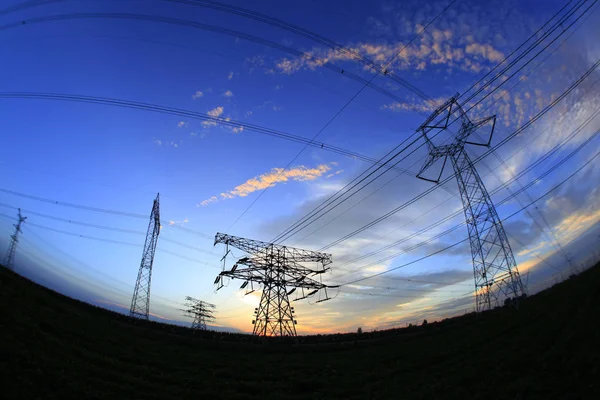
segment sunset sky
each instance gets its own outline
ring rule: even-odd
[[[162,227],[153,269],[151,313],[161,319],[186,321],[178,310],[188,295],[217,305],[217,325],[247,332],[261,292],[244,297],[237,280],[215,293],[213,281],[221,269],[222,245],[212,246],[218,231],[264,241],[273,239],[372,165],[330,150],[334,147],[377,160],[410,136],[435,108],[456,93],[462,94],[562,9],[561,15],[573,14],[524,60],[515,64],[495,83],[464,106],[472,118],[498,115],[492,146],[501,142],[562,94],[600,59],[600,15],[596,1],[354,1],[225,1],[320,34],[383,66],[397,79],[380,73],[317,41],[270,24],[202,6],[209,2],[153,0],[121,1],[74,0],[27,2],[10,0],[0,6],[0,50],[3,56],[0,95],[3,180],[0,187],[0,252],[7,247],[18,206],[27,218],[17,253],[16,271],[67,294],[122,312],[128,312],[153,200],[160,192]],[[600,233],[600,163],[593,159],[599,150],[600,70],[595,70],[542,118],[476,164],[502,220],[537,199],[582,167],[571,179],[503,223],[520,269],[534,292],[552,284],[559,273],[570,274],[569,256],[576,265],[592,256]],[[380,329],[460,314],[473,309],[473,272],[469,244],[465,243],[407,266],[329,292],[333,300],[317,304],[312,300],[295,303],[299,334]],[[334,261],[323,282],[339,285],[404,265],[468,237],[464,226],[438,238],[437,234],[465,221],[456,181],[452,180],[379,223],[326,249]],[[427,153],[418,140],[411,155],[397,165],[413,174],[389,171],[328,214],[284,241],[286,245],[315,250],[324,248],[431,188],[435,184],[414,178]],[[205,114],[219,121],[100,104],[17,97],[16,92],[51,93],[119,99]],[[320,143],[313,146],[256,132],[251,126],[267,128]],[[485,147],[468,147],[473,159],[485,152]],[[244,253],[234,248],[227,267]],[[426,228],[455,212],[455,216],[430,229]],[[550,31],[549,23],[536,37]],[[448,163],[443,178],[452,173]]]

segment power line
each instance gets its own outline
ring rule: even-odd
[[[34,18],[28,19],[13,23],[0,26],[0,30],[4,30],[21,27],[27,25],[57,21],[88,19],[119,19],[145,21],[162,23],[204,30],[226,35],[256,43],[293,55],[299,58],[304,57],[305,53],[287,46],[239,31],[212,25],[191,21],[157,16],[129,13],[76,13],[72,14],[65,14]],[[362,84],[398,102],[404,102],[401,98],[382,87],[366,80],[359,75],[338,66],[330,62],[322,64],[324,68],[328,69],[337,74],[341,74]],[[415,88],[411,84],[410,89],[418,95],[423,96],[422,92]]]
[[[51,219],[57,221],[78,225],[99,229],[131,234],[144,235],[146,234],[146,232],[121,228],[102,225],[90,223],[69,219],[57,217],[50,215],[22,209],[29,214],[39,216],[43,218]],[[163,238],[160,240],[164,241],[199,252],[207,254],[213,254],[196,246],[189,245],[169,238]],[[0,203],[1,206],[13,209],[17,209],[17,207],[3,203]],[[200,233],[190,230],[191,233],[199,234],[202,236],[208,236]]]
[[[499,206],[504,204],[524,191],[539,182],[562,165],[569,160],[585,147],[595,138],[600,134],[600,130],[597,130],[593,135],[582,143],[564,158],[516,192],[512,193],[497,203]],[[421,247],[450,233],[455,231],[467,223],[462,222],[426,240],[413,245],[398,252],[378,260],[362,266],[338,277],[350,275],[369,267],[394,258],[401,254],[406,253]],[[343,265],[347,265],[353,263],[362,259],[367,258],[407,241],[424,233],[459,215],[461,211],[458,211],[410,235],[380,249],[360,257]],[[566,142],[562,142],[560,146],[553,149],[545,156],[537,161],[529,167],[519,173],[514,179],[517,179],[525,174],[557,152]],[[495,189],[492,193],[497,193],[507,185],[505,184]],[[585,126],[581,126],[578,129],[579,132]],[[596,117],[600,111],[600,107],[595,115]],[[513,237],[513,239],[517,241],[522,245],[519,240]],[[585,125],[593,119],[590,118]],[[527,208],[523,206],[523,211]]]
[[[127,229],[107,226],[90,223],[83,222],[54,216],[37,212],[30,210],[28,210],[22,209],[29,214],[57,221],[89,227],[106,230],[124,233],[137,234],[145,234],[145,232],[141,231]],[[17,209],[17,207],[15,206],[3,203],[0,202],[0,206],[13,209]]]
[[[598,60],[583,75],[559,96],[550,103],[527,122],[523,125],[515,130],[498,143],[491,147],[477,158],[473,160],[474,164],[486,157],[492,152],[503,146],[510,140],[528,128],[536,122],[557,104],[573,91],[577,87],[600,65],[600,60]],[[451,175],[439,182],[439,184],[428,189],[399,206],[372,221],[360,228],[329,244],[321,248],[320,251],[330,248],[355,235],[379,223],[431,193],[455,177],[455,173]]]
[[[74,257],[70,254],[51,244],[42,237],[34,232],[30,231],[27,233],[36,238],[40,242],[52,249],[53,253],[44,252],[49,259],[54,259],[56,266],[62,267],[65,265],[63,261],[59,261],[53,257],[58,253],[59,253],[70,259],[81,266],[85,267],[85,271],[91,271],[102,276],[127,288],[127,292],[117,293],[128,299],[130,295],[128,294],[133,288],[132,286],[102,271],[92,267],[88,264]],[[106,287],[101,287],[96,284],[97,280],[90,278],[85,278],[88,284],[96,286],[103,290],[107,290]],[[180,304],[170,299],[159,295],[154,295],[154,297],[175,304]],[[25,239],[25,241],[30,243],[37,251],[40,251],[39,244],[35,243],[30,239]],[[67,273],[79,281],[83,280],[68,272]],[[38,258],[43,266],[48,261]]]
[[[50,204],[77,209],[120,216],[145,219],[148,217],[141,214],[127,212],[116,210],[95,207],[72,203],[55,200],[23,193],[3,188],[0,188],[0,191],[8,194]],[[161,224],[206,238],[212,239],[212,236],[201,232],[195,231],[189,228],[174,224],[170,224],[169,221],[161,220]],[[100,229],[118,230],[118,228],[113,228],[104,226]],[[82,225],[87,223],[78,222],[80,221],[75,222],[72,220],[66,220],[75,223]],[[38,214],[49,219],[49,216],[44,214],[44,215]],[[50,217],[53,219],[57,219],[57,217]],[[136,231],[135,233],[140,233]]]
[[[310,143],[310,142],[309,141],[309,143]]]
[[[188,118],[214,122],[224,126],[235,127],[242,127],[246,130],[303,144],[341,155],[345,157],[362,161],[372,164],[377,164],[379,160],[355,152],[321,142],[317,142],[301,136],[267,128],[258,125],[250,124],[230,119],[208,116],[210,115],[185,110],[152,104],[111,98],[53,93],[25,92],[0,92],[0,98],[42,99],[106,105],[140,110],[172,115],[182,116]],[[398,168],[402,173],[407,171]]]
[[[380,162],[384,159],[391,153],[408,141],[410,137],[380,159],[379,167],[367,175],[368,170],[349,183],[343,188],[316,207],[273,240],[278,242],[282,241],[313,223],[346,201],[375,180],[396,166],[421,147],[424,143],[420,145],[407,155],[398,160],[389,168],[381,173],[335,205],[324,212],[325,208],[329,206],[346,194],[402,153],[419,140],[419,138],[417,138],[403,148],[385,162]],[[536,33],[541,30],[562,11],[562,9],[543,25]],[[524,45],[521,45],[501,62],[499,65],[503,63],[519,49]],[[487,75],[471,86],[466,92],[477,86]],[[512,64],[505,68],[498,74],[503,74],[515,64],[511,63]],[[542,42],[539,40],[527,51],[531,51],[535,46]],[[559,26],[562,22],[560,19],[555,25],[555,27]],[[519,55],[519,60],[523,58],[527,53]],[[469,110],[481,102],[483,98],[473,106]],[[366,176],[359,180],[360,176],[367,174]],[[559,37],[567,31],[564,29]],[[488,82],[485,87],[489,86],[490,82]],[[495,88],[492,93],[499,88]],[[520,68],[517,72],[526,66]],[[546,50],[547,46],[542,50]],[[540,54],[539,52],[534,58]]]
[[[492,190],[490,194],[496,194],[535,168],[555,154],[565,145],[593,121],[600,114],[600,108],[597,108],[595,112],[585,120],[572,132],[559,143],[549,150],[541,157],[516,175],[512,175],[511,179]],[[377,250],[361,256],[338,267],[338,268],[372,256],[402,243],[426,232],[458,216],[462,212],[459,210],[447,216],[408,236],[383,247]],[[509,196],[500,201],[497,205],[502,205],[510,199],[525,191],[528,187],[537,182],[571,158],[581,150],[595,138],[600,132],[596,131],[569,154],[559,163],[556,164],[543,174],[526,186],[521,185],[521,189],[517,192],[511,192]],[[408,223],[413,222],[417,219],[427,214],[444,203],[442,203],[420,215]],[[449,230],[447,233],[463,225],[464,222]],[[379,260],[375,263],[383,262],[390,258]],[[372,265],[370,264],[364,267]]]
[[[367,58],[362,56],[357,52],[311,31],[272,17],[246,9],[212,1],[206,2],[200,1],[178,0],[162,0],[168,2],[177,3],[214,9],[220,11],[238,15],[248,19],[252,19],[261,22],[289,31],[317,42],[349,56],[351,60],[360,62],[371,70],[378,71],[423,99],[428,100],[429,98],[422,92],[407,81],[397,76],[391,71]],[[253,41],[282,50],[285,46],[243,33],[219,27],[214,27],[189,21],[186,21],[182,24],[203,29],[213,30],[218,32]],[[24,9],[51,3],[63,2],[64,0],[43,0],[41,1],[33,1],[17,6],[9,7],[0,11],[0,15]],[[294,50],[293,54],[299,57],[305,57],[306,53],[301,52]],[[338,73],[346,74],[350,73],[344,69],[339,69]],[[328,68],[330,63],[327,62],[322,65]],[[158,17],[146,16],[152,18],[160,18]]]
[[[32,223],[28,223],[28,226],[30,226],[66,235],[85,239],[98,241],[107,243],[139,248],[142,247],[139,243],[135,243],[118,240],[110,239],[103,238],[84,234],[62,230],[50,227],[43,225]],[[178,253],[174,252],[161,248],[157,248],[157,252],[164,253],[196,263],[204,262],[201,260],[193,259],[182,255]],[[211,268],[219,268],[215,266]],[[180,245],[180,243],[176,243]]]
[[[336,286],[342,287],[386,274],[405,267],[414,264],[455,247],[467,241],[468,237],[441,249],[412,261],[390,269],[379,273],[357,279],[352,281],[337,285]],[[541,196],[515,212],[504,218],[502,222],[507,220],[518,214],[528,207],[532,205],[557,189],[592,162],[594,159],[600,155],[600,150],[591,158],[579,168],[565,179],[558,184],[554,186],[548,191]]]
[[[447,10],[458,0],[452,0],[449,4],[430,21],[397,53],[384,65],[382,69],[378,69],[368,82],[364,85],[341,107],[311,139],[311,143],[354,101],[370,83],[394,61],[402,52],[432,24]],[[270,187],[264,188],[254,200],[230,226],[227,230],[230,230],[253,206],[269,188]],[[308,146],[308,144],[306,144],[279,173],[280,174],[287,170],[292,163],[303,153]]]

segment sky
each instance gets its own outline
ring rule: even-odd
[[[222,267],[223,245],[212,246],[217,231],[269,242],[373,165],[359,158],[378,159],[412,135],[435,107],[457,93],[464,94],[470,119],[497,115],[491,146],[512,138],[475,164],[503,222],[520,270],[531,291],[539,291],[594,259],[600,230],[600,169],[594,159],[600,143],[594,134],[600,127],[598,85],[600,73],[597,69],[534,123],[529,122],[600,60],[600,12],[595,1],[353,1],[227,2],[305,29],[288,30],[247,17],[199,5],[193,1],[3,1],[0,7],[0,50],[4,54],[0,90],[3,180],[0,187],[0,251],[7,247],[18,206],[26,217],[16,259],[16,271],[73,297],[122,312],[128,312],[153,200],[160,192],[161,231],[152,274],[151,315],[162,321],[189,322],[178,310],[189,295],[217,305],[216,328],[251,332],[252,309],[259,303],[260,290],[247,297],[236,280],[215,293],[214,280]],[[406,203],[436,185],[415,178],[427,153],[419,139],[397,166],[411,173],[391,170],[314,223],[283,241],[286,245],[331,253],[334,262],[322,281],[334,285],[369,278],[330,292],[331,301],[315,304],[314,300],[295,302],[299,334],[381,329],[473,311],[473,273],[468,242],[417,261],[468,236],[464,226],[439,237],[435,236],[465,221],[457,185],[453,178],[413,203]],[[17,97],[22,92],[93,96],[143,103],[207,115],[215,119],[90,103]],[[562,25],[552,32],[549,24],[536,34],[542,43],[486,87],[476,83],[514,51],[566,4],[561,15],[576,7]],[[385,68],[386,75],[325,44],[333,41]],[[328,248],[334,242],[403,204],[408,204],[381,222]],[[263,127],[318,143],[312,146],[257,132]],[[472,160],[484,154],[486,147],[467,146]],[[234,248],[226,268],[244,253]],[[349,157],[331,149],[344,149],[362,157]],[[308,31],[319,34],[316,41],[302,34]],[[117,210],[122,214],[100,212],[96,209]],[[448,165],[442,177],[452,175]]]

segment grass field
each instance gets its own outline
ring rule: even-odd
[[[246,343],[228,335],[211,338],[195,335],[188,329],[143,322],[134,323],[126,317],[73,300],[41,287],[3,268],[0,272],[0,378],[0,399],[51,399],[135,398],[142,399],[193,398],[204,399],[261,397],[271,399],[382,398],[521,399],[544,398],[577,399],[600,398],[599,343],[600,265],[522,302],[520,311],[506,308],[477,316],[471,315],[420,328],[390,332],[377,339],[306,345]]]

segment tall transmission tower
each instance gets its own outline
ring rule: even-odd
[[[19,235],[22,231],[21,228],[21,224],[26,221],[27,217],[23,217],[21,213],[21,209],[19,207],[18,212],[18,220],[17,224],[13,224],[15,231],[11,238],[7,252],[4,259],[4,266],[10,269],[14,269],[14,262],[16,251],[17,246],[19,239]]]
[[[217,290],[224,286],[224,280],[228,278],[245,280],[239,289],[246,289],[245,296],[262,288],[262,293],[259,306],[254,311],[255,316],[253,334],[260,336],[296,336],[296,321],[294,308],[290,304],[289,296],[296,292],[296,297],[293,301],[302,300],[314,296],[317,292],[322,291],[317,302],[328,301],[327,286],[321,282],[321,275],[330,269],[325,267],[332,263],[330,254],[321,253],[223,234],[218,232],[215,237],[215,244],[224,243],[226,247],[222,261],[224,265],[231,246],[246,252],[248,256],[239,258],[230,270],[224,270],[219,274],[214,282],[217,286]],[[307,267],[307,263],[317,263],[316,269],[312,269]]]
[[[154,200],[144,247],[140,266],[135,287],[133,294],[130,312],[130,317],[142,318],[147,320],[149,316],[150,293],[152,269],[157,242],[160,231],[159,195],[158,193],[155,200]]]
[[[473,266],[476,296],[476,311],[481,312],[502,304],[502,300],[512,300],[516,302],[525,292],[511,247],[494,205],[480,177],[465,148],[466,144],[489,147],[494,131],[496,116],[490,116],[475,121],[471,121],[458,102],[458,95],[455,95],[434,111],[419,129],[425,140],[429,154],[417,177],[432,182],[439,183],[447,161],[450,158],[458,184],[467,225]],[[451,144],[445,145],[434,145],[432,139],[445,131],[448,135],[449,119],[456,112],[461,125]],[[469,142],[470,135],[483,128],[489,129],[489,138],[487,143]],[[428,179],[421,175],[441,158],[443,162],[437,179]]]
[[[184,315],[193,319],[191,327],[192,329],[207,330],[207,322],[211,322],[215,320],[214,314],[216,306],[198,299],[186,295],[185,309],[181,309]]]

